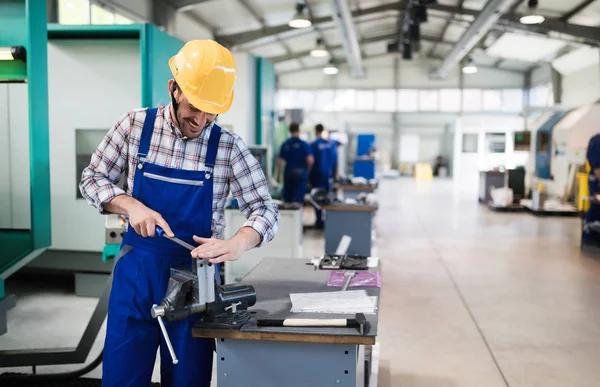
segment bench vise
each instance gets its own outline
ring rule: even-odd
[[[256,292],[253,286],[239,283],[221,285],[216,282],[215,266],[204,259],[191,259],[192,264],[191,268],[172,268],[165,296],[159,305],[153,305],[151,311],[152,318],[157,318],[174,363],[178,363],[162,320],[169,321],[186,319],[191,315],[198,314],[198,321],[195,326],[201,328],[232,329],[238,329],[249,320],[251,316],[248,308],[256,304]],[[166,237],[193,251],[193,246],[175,237],[168,237],[161,228],[157,227],[157,235]]]

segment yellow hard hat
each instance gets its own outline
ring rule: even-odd
[[[226,112],[231,106],[234,95],[233,89],[236,77],[236,69],[234,60],[230,51],[213,40],[193,40],[186,43],[176,55],[170,58],[169,65],[176,82],[189,102],[197,109],[210,114],[220,114]]]

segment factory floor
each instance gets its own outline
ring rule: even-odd
[[[478,203],[476,190],[465,191],[462,185],[445,179],[416,183],[413,179],[382,180],[379,191],[380,209],[376,216],[376,249],[382,265],[382,289],[379,330],[379,386],[423,387],[568,386],[597,386],[600,374],[596,361],[600,356],[600,260],[583,256],[579,249],[579,218],[541,218],[525,213],[493,213]],[[18,306],[9,313],[9,333],[0,337],[0,348],[32,348],[42,346],[74,346],[79,339],[97,300],[74,297],[71,281],[50,281],[16,276],[7,282],[8,293],[19,293]],[[304,239],[304,254],[308,257],[322,254],[323,238],[321,231],[307,230]],[[75,367],[39,367],[37,372],[55,372]],[[101,350],[103,331],[93,348],[90,360]],[[100,369],[95,369],[89,376],[100,377]],[[312,211],[307,211],[307,224],[313,219]],[[157,366],[152,380],[159,381]]]

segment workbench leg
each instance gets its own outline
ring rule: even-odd
[[[348,344],[326,344],[268,341],[221,339],[217,339],[217,386],[222,387],[253,387],[284,386],[289,387],[364,386],[365,377],[364,360],[364,350],[359,357],[359,346]]]

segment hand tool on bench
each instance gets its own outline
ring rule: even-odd
[[[197,259],[190,257],[192,261],[191,268],[187,267],[172,268],[165,297],[159,305],[152,305],[151,314],[153,318],[157,318],[162,332],[172,357],[174,365],[178,363],[163,321],[182,320],[193,314],[203,314],[196,326],[202,328],[231,329],[238,329],[250,319],[248,308],[256,304],[256,293],[253,286],[237,283],[222,285],[218,285],[215,276],[215,266],[204,259]],[[156,236],[167,238],[191,251],[196,247],[178,238],[167,236],[162,228],[156,226]]]
[[[347,327],[356,328],[358,332],[362,335],[366,334],[368,331],[368,321],[363,313],[357,313],[353,319],[322,319],[298,318],[276,319],[257,319],[257,326],[282,327]]]

